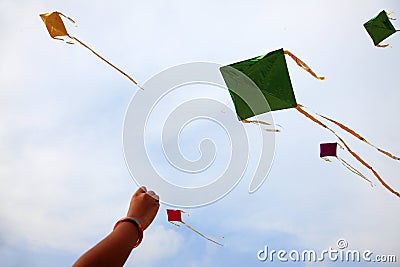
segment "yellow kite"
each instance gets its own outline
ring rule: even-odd
[[[55,11],[56,12],[52,12],[44,14],[39,14],[44,23],[51,37],[54,39],[65,41],[70,44],[74,43],[65,38],[68,38],[79,43],[105,62],[118,71],[140,88],[142,89],[135,80],[123,71],[101,56],[96,52],[77,38],[68,34],[67,30],[61,17],[62,16],[70,21],[75,24],[75,21],[70,18],[59,12]]]

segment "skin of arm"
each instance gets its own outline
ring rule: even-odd
[[[90,267],[94,266],[98,267],[107,266],[123,266],[139,237],[138,227],[134,224],[130,222],[123,222],[118,225],[116,229],[78,259],[73,265],[73,267]],[[127,217],[132,217],[139,221],[143,227],[143,230],[147,229],[154,219],[158,211],[160,205],[158,195],[152,191],[147,191],[146,187],[142,186],[134,193],[131,199],[129,208],[127,213]]]

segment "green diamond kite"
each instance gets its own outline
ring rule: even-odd
[[[285,59],[283,48],[261,56],[246,60],[226,66],[220,68],[221,73],[226,83],[234,104],[238,116],[241,120],[270,111],[296,107],[297,105]],[[260,99],[250,99],[250,103],[246,103],[244,95],[255,86],[259,88],[269,105],[264,107],[257,102]],[[245,75],[240,75],[242,73]]]
[[[380,44],[381,42],[393,34],[397,31],[394,27],[389,18],[387,12],[383,9],[378,15],[367,22],[363,24],[365,28],[372,39],[375,46],[380,47],[386,47],[389,45],[387,44],[383,44],[385,45]]]
[[[220,70],[234,103],[237,115],[242,120],[264,113],[271,111],[286,109],[291,108],[295,108],[297,104],[289,74],[286,62],[285,55],[286,54],[293,58],[297,64],[307,71],[317,79],[324,79],[324,77],[319,77],[303,62],[287,50],[280,49],[263,55],[229,65],[221,67]],[[263,99],[254,95],[261,91]]]
[[[272,125],[265,122],[257,120],[246,120],[256,115],[273,111],[293,108],[312,121],[331,132],[342,143],[344,148],[360,163],[372,172],[372,173],[386,189],[395,195],[400,198],[400,193],[396,191],[387,184],[376,171],[348,146],[344,139],[325,123],[318,119],[305,110],[303,105],[297,103],[295,97],[286,62],[285,55],[289,56],[301,67],[317,79],[323,80],[325,78],[318,76],[303,62],[289,51],[281,49],[263,55],[221,67],[220,71],[229,91],[234,104],[237,117],[244,123],[251,123],[263,125]],[[334,124],[344,131],[376,149],[381,153],[395,160],[400,160],[400,158],[372,144],[359,134],[345,125],[337,121],[316,113],[317,116],[329,122]]]

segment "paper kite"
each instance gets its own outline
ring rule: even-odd
[[[343,149],[345,149],[339,145],[341,144],[335,143],[321,143],[320,146],[320,157],[326,161],[330,162],[331,160],[328,158],[333,157],[334,157],[338,159],[342,164],[344,166],[352,172],[356,174],[365,180],[369,182],[372,187],[373,183],[366,177],[360,172],[355,168],[345,161],[345,160],[338,156],[337,151],[338,146],[339,148]]]
[[[75,41],[83,46],[89,50],[99,58],[121,73],[137,86],[142,89],[134,79],[123,71],[104,58],[96,52],[91,48],[77,38],[68,34],[62,18],[63,17],[67,19],[75,25],[75,21],[59,12],[55,11],[56,12],[52,12],[44,14],[39,14],[44,23],[50,35],[54,39],[64,41],[69,44],[74,44],[74,40]]]
[[[380,44],[381,42],[399,30],[396,30],[390,20],[394,20],[395,19],[389,17],[387,12],[383,10],[375,17],[368,21],[369,22],[364,23],[364,26],[367,31],[369,35],[372,39],[375,46],[380,47],[386,47],[389,45],[387,44]]]
[[[387,185],[375,170],[350,148],[345,142],[335,131],[306,111],[303,105],[297,103],[286,62],[285,55],[289,56],[301,67],[317,79],[322,80],[326,78],[318,76],[302,61],[290,52],[286,50],[281,49],[253,58],[221,67],[220,71],[233,101],[238,119],[246,123],[252,122],[256,123],[259,121],[252,121],[247,119],[257,115],[262,114],[267,112],[293,108],[309,119],[333,133],[339,140],[350,154],[373,173],[383,186],[398,197],[400,198],[400,194]],[[317,114],[320,117],[334,124],[367,144],[372,146],[385,155],[396,160],[400,159],[390,153],[375,146],[353,130],[339,122],[324,116]],[[261,102],[259,97],[254,97],[254,89],[262,92],[258,95],[265,99]]]
[[[177,223],[180,223],[184,225],[191,230],[195,232],[204,238],[212,242],[221,246],[224,246],[209,237],[206,236],[196,230],[189,225],[184,222],[181,217],[182,213],[187,213],[181,210],[177,210],[167,209],[167,213],[168,221],[176,226],[181,226]],[[224,238],[223,236],[219,236],[216,238]]]

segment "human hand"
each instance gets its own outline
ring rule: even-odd
[[[160,205],[159,202],[159,196],[153,191],[147,191],[146,187],[142,186],[134,193],[131,199],[130,206],[127,215],[128,217],[132,217],[138,220],[142,225],[144,230],[149,226],[154,219],[158,211]]]

